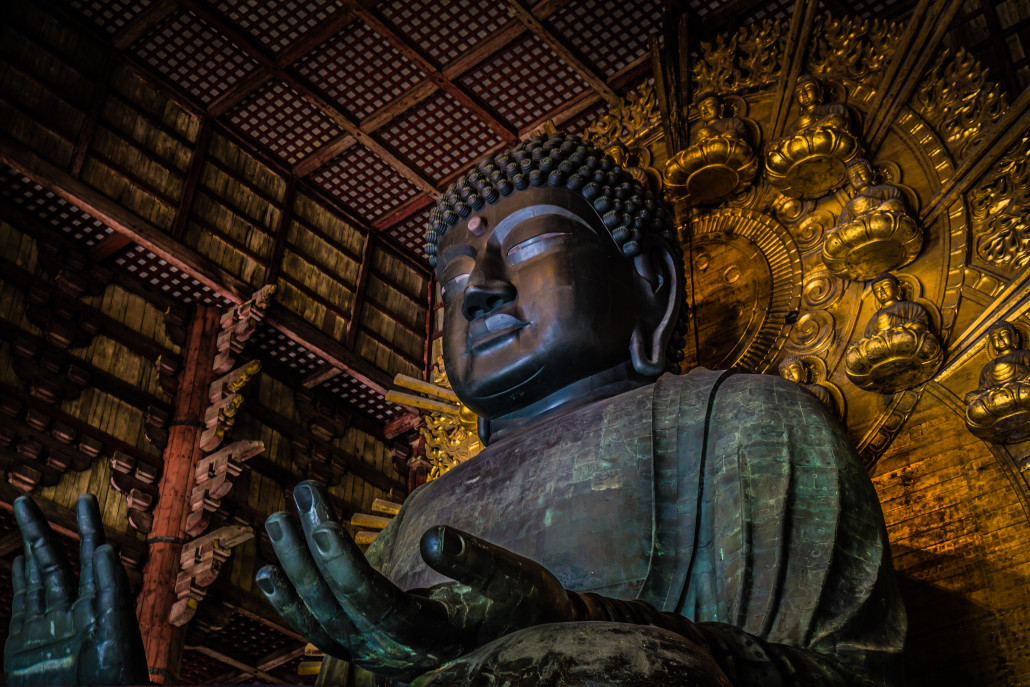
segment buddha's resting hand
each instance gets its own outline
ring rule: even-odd
[[[553,576],[541,565],[454,529],[440,526],[430,529],[421,540],[421,553],[427,564],[458,582],[438,585],[429,590],[402,591],[371,566],[337,521],[333,519],[323,486],[305,481],[293,492],[301,521],[301,533],[286,513],[273,514],[265,524],[282,567],[266,566],[258,573],[257,582],[277,611],[303,636],[329,654],[352,662],[372,672],[407,681],[506,634],[531,626],[579,619],[570,596]]]
[[[103,527],[95,497],[87,494],[80,497],[76,507],[80,544],[80,574],[77,592],[70,567],[45,518],[30,498],[22,496],[14,502],[14,512],[25,543],[25,554],[14,561],[12,573],[14,591],[10,629],[4,652],[4,670],[8,685],[119,685],[148,683],[148,673],[143,645],[125,572],[112,548],[104,543]]]

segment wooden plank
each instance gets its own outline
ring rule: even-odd
[[[266,264],[265,284],[274,284],[281,270],[290,223],[296,198],[297,177],[292,176],[287,179],[287,186],[282,203],[279,208],[279,217],[275,230],[273,248]]]
[[[88,149],[99,121],[109,86],[115,63],[114,55],[110,55],[106,60],[100,75],[94,85],[94,90],[89,109],[75,145],[69,170],[72,175],[78,177],[82,170]]]
[[[504,4],[509,14],[524,25],[546,44],[604,99],[612,105],[618,104],[621,100],[606,81],[603,75],[596,68],[574,52],[563,38],[544,25],[535,15],[518,0],[504,0]]]

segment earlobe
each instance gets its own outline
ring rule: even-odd
[[[630,356],[633,367],[639,374],[650,377],[657,377],[665,371],[665,357],[666,347],[672,335],[679,309],[681,283],[679,267],[672,252],[659,243],[635,258],[634,265],[637,273],[649,288],[645,287],[646,293],[641,293],[640,314],[636,322],[630,344]]]

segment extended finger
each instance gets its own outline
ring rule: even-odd
[[[96,548],[93,557],[92,571],[95,578],[93,587],[97,590],[96,603],[96,632],[94,638],[95,653],[90,657],[97,662],[89,667],[90,674],[96,675],[103,684],[140,684],[148,678],[145,654],[127,575],[113,548],[105,544]]]
[[[569,601],[563,587],[546,568],[531,559],[521,556],[462,531],[448,526],[438,526],[430,529],[423,536],[420,543],[420,552],[426,563],[435,570],[471,587],[489,599],[508,602],[522,598],[532,598],[542,605],[555,610],[565,609]]]
[[[273,607],[290,625],[293,629],[324,652],[344,660],[350,660],[350,654],[346,647],[328,634],[301,599],[282,570],[275,566],[268,565],[260,569],[256,577],[257,584]]]
[[[12,635],[19,633],[23,624],[25,615],[25,599],[26,589],[25,568],[24,564],[25,560],[24,556],[19,556],[15,558],[12,567],[12,585],[13,589],[12,610],[9,633]]]
[[[48,609],[66,609],[71,602],[72,577],[70,568],[64,555],[57,545],[56,539],[45,518],[37,506],[29,497],[21,496],[14,501],[14,513],[26,544],[27,557],[30,554],[37,565]]]
[[[24,606],[25,618],[29,619],[43,614],[45,610],[44,600],[45,601],[40,572],[38,564],[29,547],[27,541],[24,545],[24,562],[25,584]]]
[[[304,480],[294,488],[293,496],[305,537],[310,544],[311,534],[320,524],[337,521],[329,500],[329,495],[324,485],[314,480]]]
[[[291,588],[330,636],[347,637],[353,632],[353,628],[322,576],[313,558],[307,543],[288,514],[279,511],[267,519],[265,526],[283,571],[291,584]]]
[[[444,608],[439,602],[404,592],[374,569],[338,523],[324,523],[312,532],[312,536],[316,549],[315,557],[334,594],[359,630],[387,634],[394,640],[404,643],[418,636],[421,644],[432,644],[449,639]]]
[[[96,497],[91,494],[82,494],[76,502],[76,513],[77,525],[80,536],[80,561],[79,598],[95,595],[97,590],[94,578],[94,555],[98,547],[105,545],[105,540],[103,526]]]

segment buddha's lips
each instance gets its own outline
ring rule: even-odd
[[[469,325],[468,340],[470,347],[475,347],[499,337],[507,333],[516,331],[528,325],[529,323],[507,313],[495,313],[483,318],[478,318]]]

